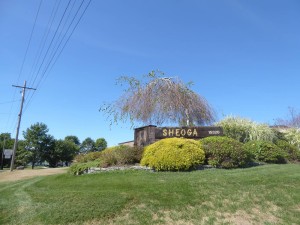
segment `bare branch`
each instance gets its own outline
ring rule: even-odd
[[[300,128],[300,112],[297,112],[296,108],[290,107],[288,108],[289,112],[288,116],[285,118],[279,118],[275,119],[275,125],[282,125],[291,127],[296,128]]]

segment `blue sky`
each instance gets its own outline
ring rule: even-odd
[[[37,72],[40,64],[36,61],[42,38],[45,33],[51,13],[56,1],[42,1],[40,10],[23,66],[22,65],[39,5],[40,0],[0,0],[0,132],[10,132],[14,137],[21,96],[13,85],[22,85],[26,79],[29,86],[38,88],[29,102],[29,90],[21,125],[21,132],[38,121],[47,124],[50,133],[57,139],[70,135],[77,135],[82,142],[87,136],[96,139],[104,136],[110,146],[133,139],[133,131],[128,123],[110,127],[105,115],[98,111],[102,103],[116,100],[122,93],[122,88],[115,85],[116,78],[123,75],[140,77],[144,74],[157,69],[164,71],[168,76],[179,76],[184,82],[194,81],[193,90],[206,98],[216,111],[220,120],[227,115],[236,115],[264,123],[272,124],[276,118],[287,116],[289,106],[299,109],[300,92],[298,87],[300,83],[300,0],[190,0],[186,1],[172,0],[159,1],[117,0],[104,1],[93,0],[53,68],[43,75]],[[61,16],[68,1],[63,0],[57,15]],[[33,82],[35,75],[40,84]],[[54,27],[50,32],[54,36]],[[59,20],[58,16],[56,20],[57,25]]]

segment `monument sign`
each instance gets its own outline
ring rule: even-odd
[[[158,127],[151,125],[149,126],[137,128],[135,129],[134,140],[134,145],[137,146],[145,146],[153,143],[161,139],[168,138],[176,137],[180,138],[180,137],[184,138],[199,139],[211,136],[221,136],[223,135],[223,131],[222,127],[209,126],[193,127]]]

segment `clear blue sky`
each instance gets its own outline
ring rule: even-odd
[[[194,81],[193,90],[206,98],[215,109],[220,119],[227,115],[236,115],[257,121],[272,124],[275,118],[286,116],[289,105],[299,110],[300,90],[300,0],[163,0],[142,1],[138,0],[113,0],[107,1],[93,0],[53,68],[45,73],[38,73],[38,67],[43,71],[42,56],[38,58],[43,36],[49,27],[48,22],[56,1],[42,1],[30,45],[28,45],[40,1],[36,0],[0,0],[0,132],[10,132],[14,136],[20,102],[5,103],[11,101],[20,100],[19,90],[14,89],[11,84],[22,85],[26,79],[29,86],[37,87],[37,81],[41,82],[31,100],[27,99],[21,126],[21,132],[38,121],[47,124],[50,133],[57,139],[70,135],[77,135],[82,142],[87,136],[96,139],[103,136],[110,146],[133,139],[133,131],[128,123],[110,127],[106,117],[98,111],[101,103],[116,100],[122,93],[122,88],[115,85],[115,79],[122,75],[140,76],[156,69],[163,70],[168,76],[179,76],[184,82]],[[59,8],[45,46],[48,46],[68,1],[63,0]],[[22,70],[21,70],[27,46],[29,46]],[[76,1],[74,8],[82,1]],[[27,91],[29,98],[32,91]]]

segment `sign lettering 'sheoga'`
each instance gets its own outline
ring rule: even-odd
[[[199,139],[204,138],[210,136],[222,136],[223,134],[223,129],[220,127],[213,127],[215,126],[207,127],[158,127],[151,125],[149,126],[137,128],[135,129],[134,140],[134,145],[137,146],[145,146],[153,143],[159,140],[164,138],[179,137],[195,139]]]
[[[197,139],[206,137],[211,136],[218,136],[223,135],[223,131],[221,127],[163,127],[161,128],[156,128],[155,134],[155,138],[158,139],[168,138],[173,137],[180,137]]]
[[[163,135],[162,133],[163,137],[183,137],[187,136],[192,137],[197,137],[198,135],[198,133],[196,129],[195,128],[193,129],[176,128],[164,128],[163,130],[162,128]]]

